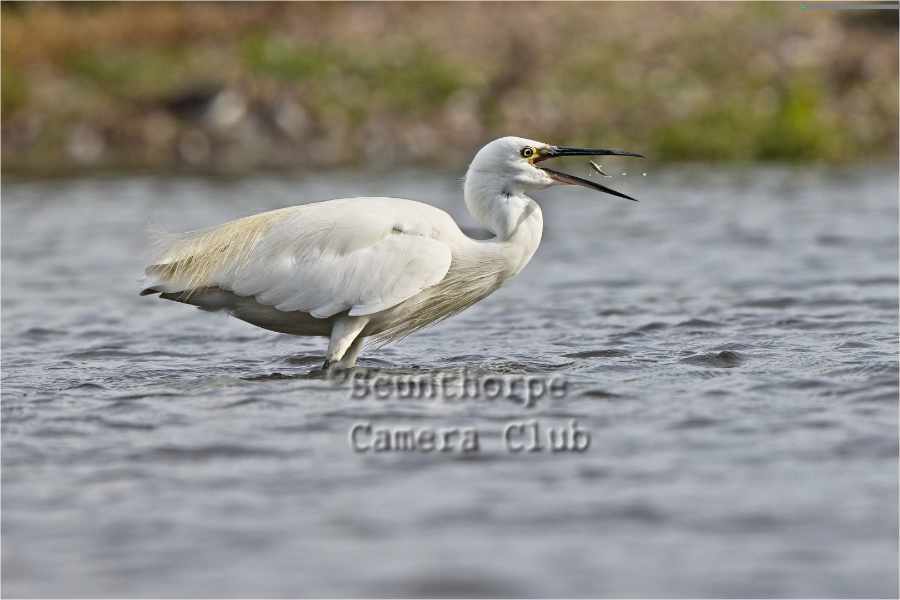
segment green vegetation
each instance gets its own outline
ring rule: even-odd
[[[123,48],[115,52],[88,50],[76,53],[66,59],[64,66],[66,72],[86,86],[101,89],[108,94],[139,99],[170,91],[178,85],[185,60],[185,52],[179,49]]]
[[[805,11],[797,4],[751,3],[701,4],[557,3],[497,4],[217,4],[191,3],[3,4],[2,100],[4,169],[159,168],[186,166],[219,169],[342,165],[366,160],[458,164],[487,139],[511,133],[570,144],[602,144],[636,148],[659,160],[717,160],[838,161],[897,156],[897,29],[884,18],[851,19],[834,11]],[[187,110],[188,98],[213,106],[218,89],[229,92],[228,110]]]
[[[428,110],[440,106],[454,93],[467,85],[466,72],[460,65],[449,63],[425,46],[409,47],[393,50],[344,47],[324,43],[316,45],[292,43],[281,37],[256,33],[244,40],[242,44],[243,62],[249,73],[256,77],[272,77],[292,84],[313,83],[312,92],[320,105],[336,103],[346,106],[349,110],[365,110],[368,105],[400,111]]]
[[[756,158],[767,160],[798,160],[822,158],[829,160],[839,160],[841,156],[842,131],[838,125],[828,119],[821,86],[799,83],[794,83],[780,97],[774,117],[761,124],[756,141]]]
[[[26,80],[21,73],[17,69],[3,65],[2,70],[2,77],[0,77],[0,90],[2,90],[2,113],[5,117],[8,115],[13,114],[26,105],[28,98],[28,92]]]
[[[747,159],[769,161],[794,161],[817,160],[836,161],[845,158],[841,151],[842,141],[846,140],[847,134],[838,124],[829,119],[820,87],[795,83],[778,95],[774,110],[761,110],[749,102],[733,99],[722,102],[720,106],[700,113],[690,118],[657,129],[653,144],[657,149],[659,158],[673,160]]]

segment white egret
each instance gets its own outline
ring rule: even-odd
[[[546,159],[563,156],[642,155],[617,150],[562,147],[516,137],[504,137],[488,143],[476,154],[465,176],[464,199],[469,212],[496,237],[483,242],[467,237],[445,211],[414,200],[380,197],[344,198],[284,208],[242,218],[208,229],[184,233],[167,240],[159,258],[146,269],[147,286],[140,294],[159,294],[163,298],[191,304],[206,310],[223,310],[238,318],[268,330],[302,336],[330,337],[324,368],[354,366],[367,336],[386,343],[460,312],[495,291],[528,263],[542,239],[542,211],[528,193],[557,184],[574,184],[635,200],[601,184],[537,165]]]

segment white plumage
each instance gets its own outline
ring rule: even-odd
[[[368,197],[339,199],[285,208],[243,218],[209,229],[178,235],[162,240],[162,253],[146,271],[148,282],[142,294],[160,293],[163,298],[189,303],[207,310],[221,310],[266,329],[298,335],[330,336],[326,365],[354,366],[366,336],[386,343],[456,313],[488,295],[523,268],[539,245],[543,223],[540,208],[525,192],[558,183],[578,183],[607,191],[603,186],[534,165],[539,161],[559,154],[622,153],[618,151],[559,148],[531,140],[508,137],[487,144],[474,159],[466,175],[465,202],[474,216],[497,236],[491,241],[478,241],[468,238],[445,211],[416,201],[394,198]]]

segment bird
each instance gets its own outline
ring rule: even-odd
[[[620,156],[644,158],[641,154],[612,149],[559,146],[508,135],[490,142],[478,151],[466,171],[462,195],[469,213],[495,237],[478,241],[466,235],[447,212],[423,202],[391,197],[351,197],[301,204],[244,217],[214,227],[162,237],[158,256],[146,269],[142,295],[153,295],[212,311],[224,311],[237,318],[267,330],[300,336],[319,336],[329,338],[323,370],[354,368],[367,338],[379,345],[399,340],[420,329],[454,315],[488,296],[526,267],[540,244],[543,227],[542,210],[530,194],[555,185],[577,185],[630,200],[637,199],[593,181],[548,168],[543,161],[566,156]]]

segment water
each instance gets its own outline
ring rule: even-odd
[[[465,368],[474,376],[496,374],[564,378],[567,397],[540,399],[530,410],[511,400],[454,403],[351,398],[351,390],[315,375],[325,342],[268,333],[235,320],[137,294],[147,224],[182,230],[300,201],[359,194],[387,194],[423,199],[446,208],[469,227],[454,175],[414,172],[388,177],[345,173],[301,180],[271,177],[224,181],[150,178],[3,183],[3,455],[3,585],[7,596],[591,595],[596,596],[896,596],[897,588],[898,213],[896,173],[872,168],[831,174],[823,170],[762,169],[742,171],[674,170],[613,181],[642,199],[640,205],[571,188],[542,194],[546,228],[543,245],[523,274],[476,308],[361,359],[362,373],[430,375]],[[351,426],[367,422],[376,427],[475,427],[481,435],[479,453],[354,453],[347,439]],[[575,422],[592,436],[588,452],[511,454],[503,446],[503,426],[532,418],[543,428]]]

